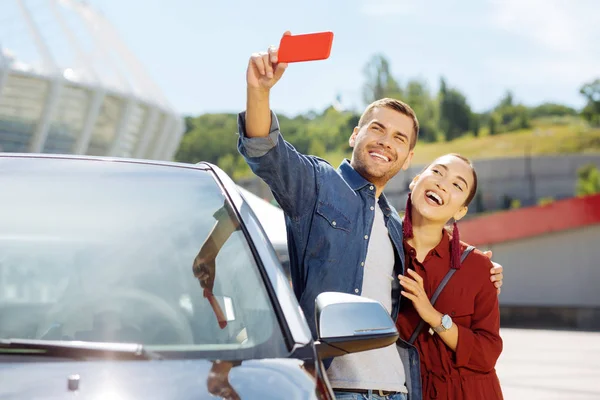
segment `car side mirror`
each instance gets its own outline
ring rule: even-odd
[[[394,322],[386,309],[379,302],[359,296],[335,292],[323,292],[316,297],[315,304],[315,316],[318,339],[316,344],[319,355],[323,358],[335,357],[346,354],[381,348],[395,343],[399,336]]]

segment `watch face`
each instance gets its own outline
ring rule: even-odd
[[[447,330],[451,328],[452,326],[452,320],[449,315],[444,315],[442,318],[442,326]]]

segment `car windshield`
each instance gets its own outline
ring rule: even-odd
[[[166,354],[233,359],[281,356],[286,350],[283,335],[249,244],[211,170],[133,163],[62,159],[0,158],[0,338],[129,343],[138,343],[150,350]],[[218,222],[236,228],[219,238],[224,242],[213,264],[197,258],[205,242],[214,244],[214,238],[207,240]]]

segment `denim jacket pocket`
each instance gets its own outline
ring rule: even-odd
[[[316,209],[316,213],[325,219],[329,224],[332,228],[348,232],[352,231],[351,221],[339,210],[331,204],[325,202],[319,201]]]

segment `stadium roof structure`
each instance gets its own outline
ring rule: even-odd
[[[0,6],[0,151],[11,152],[56,153],[171,160],[177,149],[184,131],[184,119],[175,111],[159,88],[148,75],[144,67],[126,46],[117,31],[103,15],[85,2],[77,0],[3,0]]]

